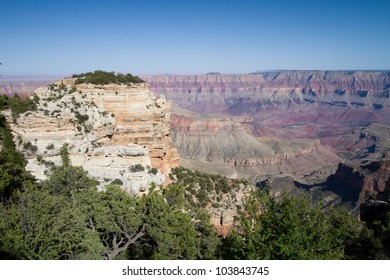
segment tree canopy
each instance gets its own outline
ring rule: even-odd
[[[253,194],[247,201],[245,207],[245,214],[242,218],[241,227],[234,232],[229,238],[231,246],[230,256],[235,259],[314,259],[343,259],[346,244],[349,240],[357,237],[359,231],[357,219],[341,208],[326,211],[318,205],[312,205],[308,197],[301,195],[291,197],[284,195],[279,200],[261,191]]]
[[[0,114],[0,198],[5,199],[9,199],[16,190],[21,189],[23,185],[31,185],[34,180],[30,173],[25,170],[26,161],[24,158],[16,149],[10,129],[7,123],[4,115]]]
[[[79,74],[75,74],[71,77],[76,78],[76,84],[87,83],[99,85],[103,85],[111,83],[122,84],[141,83],[145,82],[142,79],[129,73],[125,74],[119,73],[115,74],[115,72],[108,72],[100,70],[95,70],[97,71]]]

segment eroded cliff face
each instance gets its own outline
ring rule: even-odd
[[[134,195],[142,191],[146,191],[152,182],[158,185],[166,184],[171,168],[179,165],[179,157],[176,151],[172,146],[169,130],[170,105],[163,96],[155,97],[146,84],[119,85],[111,84],[98,86],[90,84],[75,84],[75,79],[62,79],[51,86],[38,88],[35,92],[38,110],[22,114],[11,126],[18,147],[23,150],[28,160],[27,168],[39,179],[45,179],[48,166],[55,164],[60,164],[60,149],[65,143],[69,144],[69,151],[72,164],[82,166],[90,175],[98,180],[102,189],[108,183],[115,182],[128,192]]]
[[[350,209],[364,220],[367,213],[375,214],[375,212],[381,213],[381,206],[389,207],[388,206],[390,195],[390,160],[384,157],[377,160],[365,162],[359,165],[355,165],[351,163],[339,163],[336,172],[330,176],[325,184],[331,190],[340,197],[342,198],[341,202],[349,202]]]
[[[377,161],[371,162],[365,165],[359,166],[354,166],[340,163],[336,172],[331,179],[342,183],[348,186],[357,190],[360,194],[360,198],[363,199],[367,196],[367,193],[381,198],[385,193],[390,191],[390,160],[383,160],[381,161]]]
[[[275,97],[284,93],[297,93],[297,97],[304,95],[313,96],[317,95],[324,96],[327,94],[344,95],[355,95],[361,97],[365,96],[374,97],[389,97],[390,83],[390,74],[386,72],[334,71],[297,71],[280,71],[252,74],[218,74],[192,75],[171,75],[143,76],[149,82],[153,91],[164,93],[243,93],[247,92],[256,93],[276,93]]]
[[[364,125],[371,122],[390,124],[390,72],[316,71],[279,71],[267,73],[234,75],[211,74],[207,75],[196,75],[148,76],[144,77],[150,84],[153,91],[165,94],[167,98],[173,100],[181,107],[195,112],[254,117],[258,123],[262,122],[262,126],[281,128],[286,125],[299,123],[304,124],[319,124],[332,126],[336,124],[347,125]],[[310,134],[314,138],[318,138],[318,135]],[[268,135],[273,134],[269,130]]]
[[[259,177],[277,175],[285,173],[291,173],[304,175],[341,160],[331,147],[322,145],[319,140],[309,139],[283,139],[264,137],[255,137],[252,132],[254,119],[246,117],[234,117],[212,116],[204,114],[195,114],[182,109],[175,109],[177,113],[173,114],[171,120],[172,139],[181,156],[183,166],[192,169],[221,174],[233,178],[248,178],[254,183]]]

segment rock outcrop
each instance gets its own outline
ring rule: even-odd
[[[359,191],[363,196],[366,192],[381,196],[380,195],[385,193],[385,191],[390,191],[390,160],[385,160],[383,161],[379,161],[371,162],[363,166],[356,167],[346,164],[340,163],[337,170],[332,179],[343,183]]]
[[[176,151],[172,146],[169,129],[170,105],[163,96],[155,97],[145,83],[128,85],[120,84],[97,85],[87,84],[75,84],[75,79],[67,78],[46,87],[36,89],[34,99],[37,103],[37,110],[24,113],[11,126],[18,146],[25,154],[28,160],[27,168],[39,179],[45,178],[47,170],[50,165],[60,163],[60,149],[67,142],[72,164],[83,167],[90,175],[98,180],[102,189],[106,184],[114,182],[133,195],[146,190],[152,182],[158,185],[167,184],[171,168],[177,166],[179,162],[179,157]]]
[[[384,205],[388,205],[390,196],[390,160],[380,160],[378,161],[374,161],[358,166],[354,166],[350,164],[339,163],[338,168],[334,175],[330,176],[328,179],[327,184],[333,188],[334,192],[340,194],[344,200],[348,199],[352,201],[354,206],[355,211],[359,216],[363,208],[366,210],[378,204]]]

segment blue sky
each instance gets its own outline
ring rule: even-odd
[[[74,1],[34,1],[2,0],[0,4],[1,15],[0,20],[0,75],[66,75],[99,69],[120,72],[130,72],[137,75],[169,73],[174,74],[191,74],[212,72],[231,73],[247,73],[260,70],[285,69],[331,69],[390,70],[390,0],[323,0],[300,0],[288,1],[284,0],[192,1],[153,1],[149,0],[127,1],[112,0]]]

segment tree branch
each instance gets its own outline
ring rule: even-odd
[[[140,238],[145,234],[144,231],[146,227],[144,223],[142,227],[135,235],[131,236],[126,232],[124,234],[125,236],[128,240],[123,246],[119,247],[124,241],[123,236],[121,239],[118,245],[116,238],[116,234],[114,234],[113,242],[113,249],[108,251],[106,249],[106,253],[109,260],[113,259],[116,256],[120,253],[126,250],[132,244],[133,244]]]

